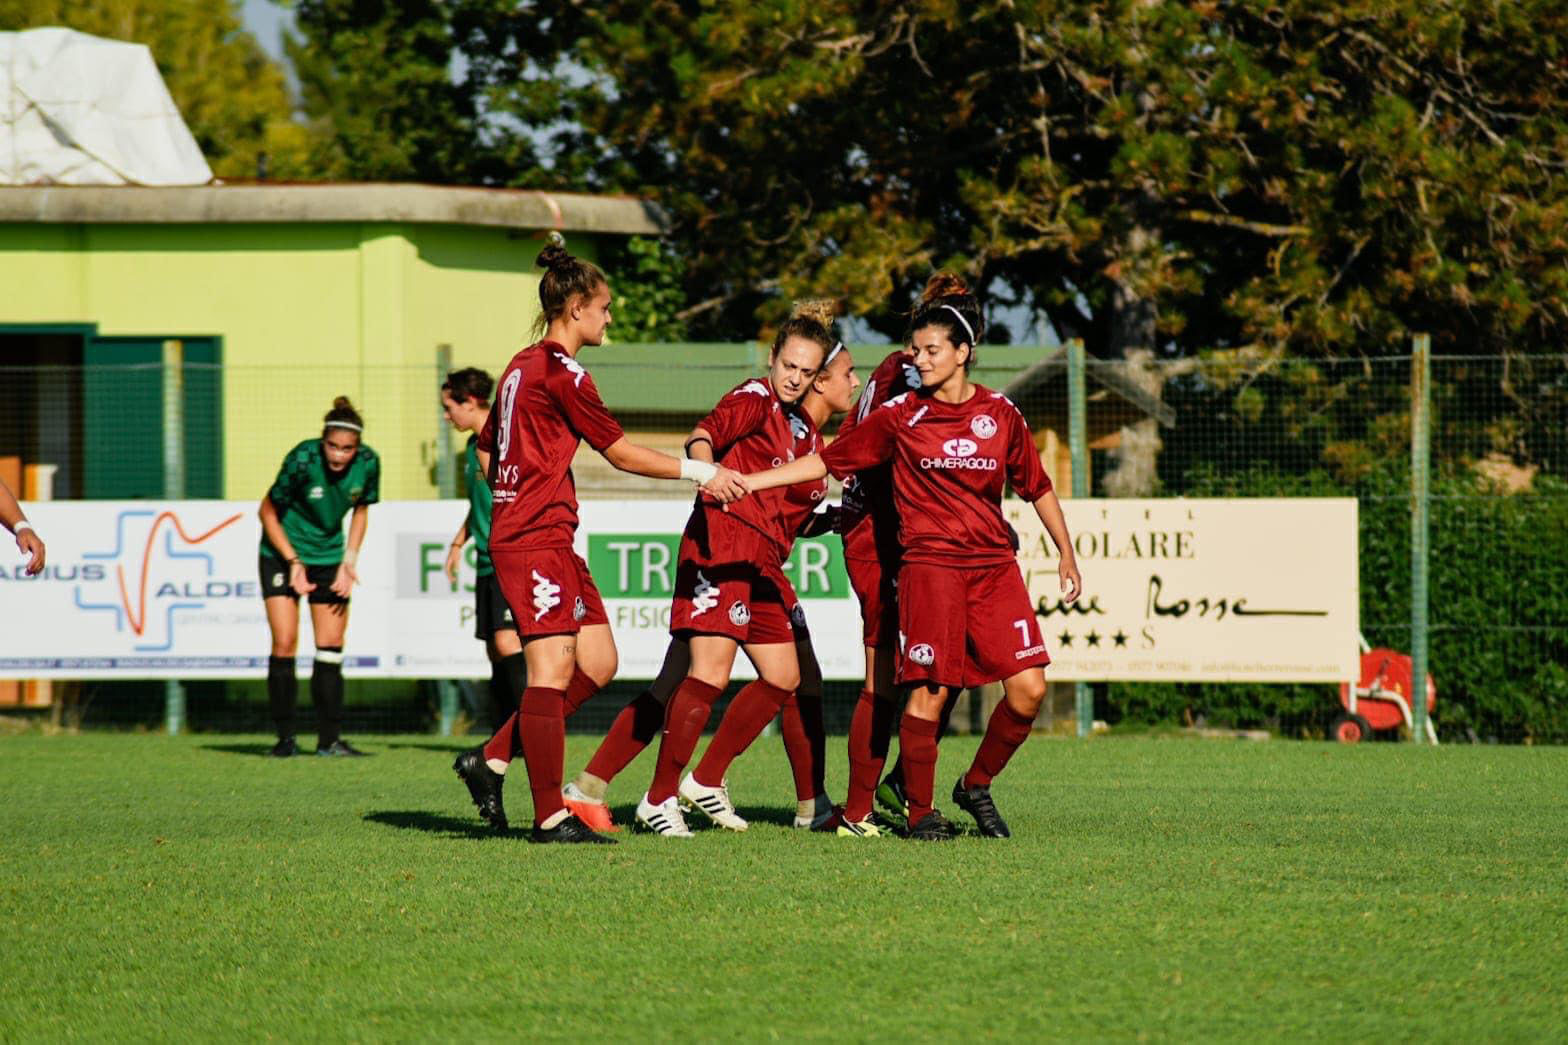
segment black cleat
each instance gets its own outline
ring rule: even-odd
[[[939,811],[933,810],[907,831],[905,837],[912,840],[929,841],[944,841],[953,839],[956,834],[954,827]]]
[[[326,757],[362,757],[365,753],[350,745],[347,741],[339,739],[326,746],[318,745],[316,749],[316,755]]]
[[[453,770],[466,784],[480,816],[498,830],[503,831],[509,829],[502,802],[502,791],[504,776],[491,770],[486,763],[482,747],[459,753],[453,764]]]
[[[616,844],[615,840],[605,835],[596,833],[575,815],[569,815],[554,827],[549,829],[534,827],[529,840],[534,843],[571,843]]]
[[[269,752],[269,757],[278,758],[286,758],[294,756],[298,753],[296,741],[293,736],[287,736],[279,739],[275,745]]]
[[[1011,836],[1008,826],[997,810],[988,787],[964,788],[962,775],[955,783],[952,794],[953,801],[962,809],[974,818],[983,837],[1006,838]]]

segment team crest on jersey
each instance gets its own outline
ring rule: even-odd
[[[909,660],[920,666],[929,667],[934,663],[934,649],[930,644],[920,643],[909,648],[908,654]]]
[[[570,373],[574,373],[574,387],[580,386],[581,382],[587,375],[586,371],[579,362],[564,353],[558,352],[554,355]]]
[[[587,612],[584,600],[580,595],[575,600],[573,611],[573,617],[574,621],[580,621],[584,619]]]
[[[731,606],[728,613],[731,623],[739,628],[748,624],[751,618],[750,610],[742,601],[736,601]]]
[[[806,616],[802,604],[797,602],[790,610],[790,616],[792,624],[797,628],[804,629],[807,625]]]
[[[308,499],[313,500],[319,500],[324,498],[324,488],[318,485],[312,486],[308,494]]]
[[[988,415],[981,414],[972,419],[970,425],[972,433],[979,439],[989,439],[997,433],[997,423]]]

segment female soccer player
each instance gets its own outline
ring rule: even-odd
[[[45,566],[45,543],[40,539],[11,491],[4,483],[0,481],[0,523],[14,536],[19,551],[26,555],[29,561],[25,569],[28,576],[37,576]]]
[[[1007,398],[968,380],[983,320],[972,295],[947,296],[921,306],[911,323],[915,365],[922,377],[922,390],[896,397],[875,410],[823,452],[747,477],[747,487],[757,492],[833,474],[843,476],[891,460],[903,558],[898,584],[901,651],[897,671],[899,683],[911,687],[899,730],[908,804],[908,837],[927,840],[950,839],[953,828],[933,806],[939,716],[951,690],[1001,679],[1005,689],[972,765],[954,784],[953,800],[974,817],[983,836],[1008,837],[1010,833],[991,796],[989,786],[1027,736],[1045,693],[1044,667],[1049,661],[1000,507],[1004,481],[1034,507],[1060,553],[1059,574],[1065,602],[1076,600],[1082,585],[1065,520],[1021,414]]]
[[[362,440],[363,420],[347,398],[339,396],[325,417],[321,437],[301,442],[286,455],[276,479],[259,505],[263,532],[259,560],[261,587],[272,637],[267,686],[278,740],[271,753],[275,758],[295,755],[294,719],[297,695],[295,660],[299,626],[299,596],[309,601],[316,652],[311,679],[312,700],[318,716],[317,755],[358,756],[362,753],[340,737],[343,718],[343,648],[351,589],[358,579],[355,566],[368,524],[368,506],[379,501],[380,459]],[[342,518],[352,510],[346,547]]]
[[[463,549],[471,537],[475,546],[475,637],[486,643],[486,652],[492,666],[491,684],[492,726],[498,729],[513,713],[526,680],[523,655],[514,614],[502,594],[487,550],[492,510],[492,495],[486,477],[488,460],[482,461],[477,449],[478,436],[490,414],[491,377],[479,368],[467,368],[449,373],[440,390],[445,418],[458,430],[470,433],[464,456],[465,481],[470,509],[449,547],[445,568],[449,580],[456,585]]]
[[[691,668],[668,704],[653,782],[636,809],[637,824],[664,836],[691,837],[679,807],[677,792],[721,826],[740,832],[748,826],[735,812],[723,777],[728,766],[761,732],[796,691],[802,678],[791,617],[798,603],[782,568],[803,515],[791,526],[790,490],[725,505],[698,498],[680,543],[670,626],[673,635],[690,635]],[[794,459],[795,429],[810,423],[794,409],[836,343],[827,329],[832,316],[827,302],[802,306],[781,326],[775,338],[766,379],[750,379],[725,395],[686,441],[687,454],[699,460],[718,460],[733,468],[755,470]],[[681,779],[714,705],[728,683],[736,652],[744,648],[759,677],[740,691],[729,707],[700,765]],[[805,481],[807,499],[819,502],[825,489],[821,474]]]
[[[666,706],[691,669],[690,634],[673,635],[656,680],[624,708],[583,772],[564,789],[568,806],[589,825],[609,825],[610,819],[605,800],[609,782],[651,743],[662,727]],[[826,829],[836,812],[825,791],[825,731],[823,726],[821,673],[803,618],[792,606],[791,617],[801,678],[797,693],[783,705],[781,731],[796,786],[797,808],[794,824],[799,828]],[[818,451],[821,445],[819,431],[832,416],[849,410],[859,382],[850,353],[837,343],[799,403],[800,423],[791,423],[796,458]],[[825,484],[811,483],[788,491],[786,528],[802,537],[828,532],[837,515],[817,511]]]
[[[563,805],[564,717],[613,676],[619,658],[600,596],[584,561],[572,550],[579,517],[570,461],[584,439],[618,469],[649,477],[693,479],[722,501],[742,494],[737,474],[703,461],[681,460],[629,442],[601,400],[590,375],[575,359],[582,346],[601,344],[610,321],[611,291],[602,270],[569,254],[558,240],[543,249],[537,261],[546,271],[539,285],[544,339],[516,353],[503,373],[495,406],[480,433],[476,450],[489,455],[493,510],[489,550],[505,601],[516,611],[528,682],[521,695],[515,729],[526,764],[534,808],[533,842],[612,842],[586,826]],[[500,784],[512,742],[511,727],[505,725],[480,757],[460,758],[456,767],[484,813],[491,793],[498,812]]]

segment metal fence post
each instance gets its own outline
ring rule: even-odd
[[[451,425],[447,422],[437,399],[435,451],[438,494],[442,500],[457,497],[455,462],[453,454]],[[440,710],[439,735],[448,738],[454,734],[459,705],[458,687],[452,679],[439,679],[437,683]],[[436,366],[437,388],[452,370],[452,347],[448,344],[439,344],[436,350]]]
[[[1412,739],[1417,744],[1425,743],[1427,730],[1428,618],[1431,394],[1430,337],[1419,333],[1413,338],[1411,372],[1411,494],[1411,656],[1412,664],[1411,693]]]
[[[1071,494],[1074,499],[1088,497],[1088,458],[1086,412],[1086,360],[1084,342],[1075,337],[1067,342],[1068,409],[1069,448],[1071,463]],[[1093,723],[1093,705],[1091,688],[1086,681],[1078,681],[1075,685],[1075,708],[1077,723],[1077,734],[1080,738],[1090,736]]]
[[[170,500],[179,500],[185,496],[185,443],[183,341],[171,339],[162,343],[162,406],[164,497]],[[186,718],[186,697],[182,681],[168,678],[165,682],[165,726],[168,735],[175,736],[183,730]]]

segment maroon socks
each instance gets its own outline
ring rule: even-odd
[[[664,733],[660,743],[654,777],[648,792],[649,801],[657,805],[675,794],[681,773],[690,760],[708,720],[713,705],[722,693],[722,689],[688,676],[672,696],[664,720]]]
[[[518,730],[534,805],[534,822],[538,826],[565,808],[561,793],[565,748],[564,695],[560,690],[531,686],[524,691],[520,704]]]
[[[1034,722],[1011,708],[1004,699],[997,704],[990,718],[984,738],[972,765],[963,778],[964,788],[982,787],[989,788],[993,778],[1001,772],[1017,749],[1030,734]]]
[[[822,698],[820,694],[795,693],[784,701],[780,715],[781,734],[792,771],[798,802],[806,802],[825,792],[825,751],[826,741],[822,709]]]
[[[620,712],[586,767],[585,772],[607,782],[611,781],[622,771],[657,737],[664,722],[666,708],[647,690],[641,693]]]
[[[916,718],[906,710],[901,719],[900,734],[901,758],[904,769],[904,789],[908,804],[908,825],[913,828],[932,811],[938,753],[937,740],[940,727],[938,722]]]
[[[703,758],[692,774],[697,783],[712,787],[721,785],[731,763],[755,740],[778,713],[792,693],[759,679],[742,688],[731,703]]]
[[[851,720],[848,744],[849,780],[844,813],[845,819],[854,822],[862,821],[871,814],[874,794],[887,756],[893,726],[894,710],[891,701],[879,700],[871,690],[862,690]]]

